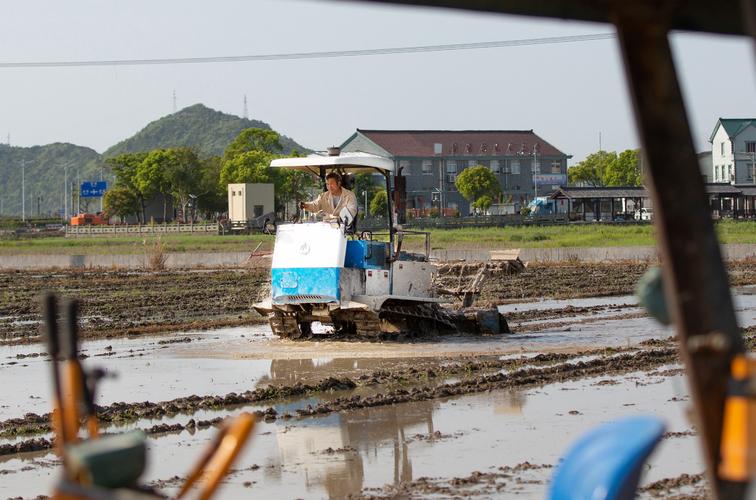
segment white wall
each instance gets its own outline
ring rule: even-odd
[[[751,159],[745,156],[746,142],[756,141],[756,127],[752,124],[741,132],[731,141],[723,127],[719,126],[712,142],[712,165],[713,173],[712,178],[714,182],[730,182],[729,173],[735,174],[735,184],[752,184],[756,182],[753,176],[754,170]],[[724,143],[724,154],[722,154],[722,143]]]
[[[270,183],[261,183],[257,184],[247,183],[241,183],[237,184],[228,184],[228,191],[229,221],[245,222],[255,218],[254,209],[254,205],[263,205],[263,214],[275,212],[274,201],[274,185]]]
[[[719,125],[712,142],[712,163],[713,171],[712,176],[713,182],[730,182],[730,177],[728,174],[731,168],[734,168],[731,150],[731,142],[723,126]],[[724,154],[722,154],[722,143],[724,143]],[[723,166],[724,168],[724,176],[723,173]]]

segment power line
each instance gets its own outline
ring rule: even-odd
[[[90,60],[82,61],[64,61],[10,62],[0,63],[0,69],[15,68],[51,68],[74,67],[125,66],[220,63],[315,59],[420,53],[483,49],[551,44],[559,44],[612,39],[616,38],[616,34],[612,33],[579,35],[511,40],[435,45],[396,47],[369,49],[290,53],[230,56],[152,59]]]

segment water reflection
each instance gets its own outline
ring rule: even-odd
[[[354,377],[359,374],[380,369],[390,369],[399,364],[406,364],[408,360],[369,358],[316,358],[312,359],[280,359],[272,360],[270,364],[270,374],[259,379],[260,384],[290,385],[298,382],[307,383],[320,381],[328,377]]]
[[[412,452],[419,443],[432,444],[438,440],[445,440],[453,438],[436,432],[433,415],[444,402],[436,400],[415,402],[396,405],[346,411],[295,422],[276,421],[276,443],[278,450],[278,460],[272,460],[285,467],[294,467],[304,479],[306,491],[324,491],[332,498],[340,498],[363,490],[367,468],[371,469],[371,475],[381,474],[383,483],[399,483],[414,480]],[[375,369],[377,364],[385,364],[385,360],[331,359],[277,360],[271,362],[270,383],[293,383],[309,378],[320,379],[330,375],[362,369]],[[494,413],[500,415],[520,415],[525,404],[525,394],[515,391],[493,392]],[[278,413],[292,413],[299,407],[318,404],[321,400],[312,398],[279,404],[275,407]],[[278,481],[281,473],[281,467],[267,467],[263,470],[267,480]]]
[[[305,420],[294,426],[278,425],[276,437],[281,462],[285,465],[298,464],[309,491],[323,489],[334,499],[362,491],[366,467],[379,460],[381,455],[390,454],[393,461],[393,477],[385,479],[389,482],[396,483],[413,480],[412,465],[408,446],[415,435],[421,434],[424,439],[434,439],[433,411],[440,403],[424,401],[398,407],[394,406],[350,411],[321,418]],[[274,473],[275,469],[265,469]]]

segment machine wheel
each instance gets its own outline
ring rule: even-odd
[[[308,339],[312,337],[311,323],[307,322],[300,322],[296,313],[286,313],[277,311],[272,313],[269,318],[269,322],[273,333],[282,338],[298,340]]]

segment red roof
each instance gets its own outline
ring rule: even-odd
[[[528,155],[532,154],[535,144],[538,153],[547,156],[566,156],[565,154],[541,138],[531,130],[512,130],[490,131],[461,130],[457,131],[447,130],[370,130],[357,129],[358,133],[362,134],[394,156],[402,157],[455,156],[473,155],[478,156],[510,156],[520,153]],[[438,154],[434,152],[434,144],[441,144],[442,153]]]

